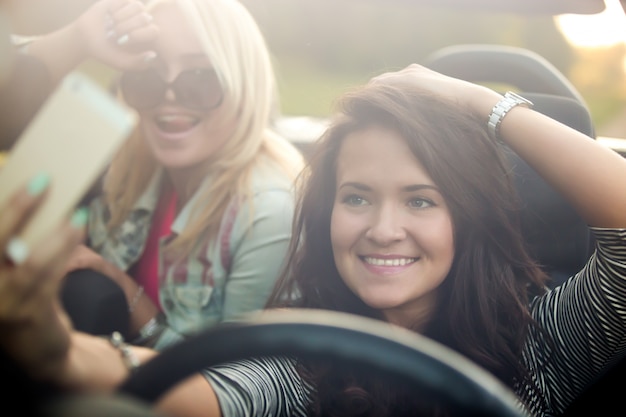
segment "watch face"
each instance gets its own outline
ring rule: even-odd
[[[509,91],[510,92],[506,92],[504,97],[517,105],[525,105],[529,107],[530,107],[534,106],[532,102],[517,94]]]

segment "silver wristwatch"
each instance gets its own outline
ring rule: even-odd
[[[152,347],[157,338],[158,338],[165,329],[165,322],[166,320],[164,314],[161,312],[152,318],[145,324],[139,329],[137,337],[133,340],[132,339],[132,344],[137,345]]]
[[[503,98],[493,107],[487,123],[487,129],[492,138],[499,140],[499,130],[501,122],[507,113],[513,108],[520,105],[525,107],[532,108],[534,103],[517,94],[509,91],[505,93]]]

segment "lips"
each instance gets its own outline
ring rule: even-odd
[[[182,114],[163,114],[161,115],[157,115],[154,119],[156,126],[162,131],[166,133],[178,133],[185,132],[195,127],[200,122],[200,118],[194,116]]]

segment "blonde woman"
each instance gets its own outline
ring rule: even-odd
[[[139,123],[136,132],[114,159],[105,178],[103,193],[92,202],[87,245],[78,249],[67,270],[91,269],[110,277],[124,292],[130,313],[130,334],[136,343],[161,349],[202,329],[264,306],[282,266],[290,237],[293,210],[292,181],[302,166],[302,156],[289,142],[272,131],[271,120],[277,104],[273,69],[264,39],[252,17],[242,5],[232,0],[158,0],[146,4],[115,0],[109,1],[104,28],[109,41],[104,47],[132,50],[149,49],[143,56],[150,59],[140,69],[123,72],[118,83],[122,98],[139,113]],[[158,28],[158,36],[147,48],[139,31],[147,25]]]

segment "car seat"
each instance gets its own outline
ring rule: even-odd
[[[534,109],[595,139],[594,128],[589,111],[582,97],[562,73],[540,55],[526,49],[506,46],[477,44],[447,47],[435,52],[425,60],[424,65],[441,73],[469,81],[487,85],[498,90],[504,90],[495,86],[506,86],[534,103]],[[586,223],[566,200],[540,177],[530,166],[512,151],[508,149],[508,155],[513,167],[515,183],[523,204],[522,217],[522,231],[531,252],[551,277],[550,287],[558,285],[580,269],[590,256],[593,247],[591,234]]]

